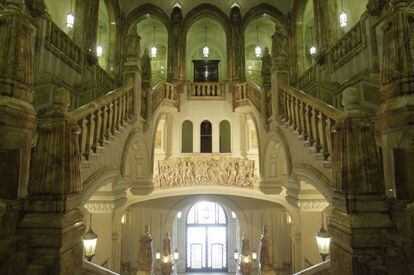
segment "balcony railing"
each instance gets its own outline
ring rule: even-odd
[[[313,83],[315,83],[317,74],[316,73],[316,65],[314,64],[309,68],[304,72],[304,73],[299,79],[297,85],[300,89],[303,89]]]
[[[98,65],[96,67],[96,80],[99,85],[103,86],[104,89],[110,91],[114,90],[116,87],[116,82],[114,78],[105,70]]]
[[[279,109],[282,116],[283,120],[287,125],[292,127],[298,134],[303,136],[304,140],[314,147],[317,153],[322,153],[324,160],[328,160],[332,154],[332,138],[331,134],[334,126],[340,113],[340,111],[332,106],[321,101],[301,91],[289,86],[284,85],[280,85],[279,94]]]
[[[55,24],[52,21],[48,20],[46,26],[46,48],[56,55],[66,63],[75,69],[79,72],[81,72],[83,56],[81,48],[63,31]]]
[[[152,93],[152,113],[155,113],[162,104],[165,103],[173,106],[177,108],[178,110],[179,106],[179,96],[177,88],[175,84],[169,83],[159,83],[154,89]]]
[[[190,84],[190,91],[188,94],[188,98],[195,99],[223,99],[225,95],[225,88],[223,83],[219,82],[195,82]]]
[[[261,97],[262,97],[261,93],[260,88],[253,84],[249,82],[246,82],[238,84],[237,83],[234,98],[234,107],[240,107],[248,104],[252,104],[259,113],[261,112]]]

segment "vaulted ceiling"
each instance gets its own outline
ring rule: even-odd
[[[178,3],[182,8],[184,16],[192,9],[197,6],[201,4],[206,3],[216,6],[222,10],[227,14],[231,11],[229,10],[235,1],[239,4],[242,14],[246,13],[252,8],[260,4],[264,3],[272,5],[278,8],[282,13],[287,14],[292,8],[294,0],[236,0],[238,1],[230,0],[208,0],[210,1],[202,0],[137,0],[133,1],[129,0],[119,0],[121,9],[126,15],[139,6],[145,4],[152,4],[161,8],[165,12],[169,15],[172,10],[174,5]]]

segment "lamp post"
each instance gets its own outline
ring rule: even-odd
[[[73,28],[75,19],[73,11],[73,0],[71,0],[71,7],[70,11],[66,14],[66,26],[70,29],[72,29]]]
[[[322,215],[322,226],[318,233],[317,232],[316,239],[317,243],[319,252],[321,256],[323,261],[325,261],[328,255],[329,255],[331,238],[329,234],[325,228],[324,229],[323,217]]]
[[[97,240],[98,237],[96,233],[95,234],[91,228],[92,221],[92,217],[90,213],[90,226],[88,232],[83,235],[82,238],[84,249],[84,254],[87,260],[90,262],[95,255],[96,250]]]

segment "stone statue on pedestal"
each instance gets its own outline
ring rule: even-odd
[[[152,262],[152,257],[153,251],[152,242],[153,240],[150,233],[149,226],[145,225],[144,229],[144,233],[140,239],[139,242],[138,263],[138,272],[146,273],[150,273],[151,272]]]
[[[171,245],[171,239],[169,233],[167,232],[164,240],[163,241],[163,250],[161,262],[161,273],[164,275],[168,275],[172,273],[173,269],[173,261]]]
[[[267,225],[264,225],[263,230],[263,232],[260,238],[259,249],[259,270],[264,271],[273,271],[273,248],[272,239],[270,235],[269,229]]]
[[[249,240],[243,235],[241,241],[241,255],[239,265],[240,273],[243,275],[249,275],[251,272],[251,266],[252,268],[251,259],[250,248],[249,244]]]

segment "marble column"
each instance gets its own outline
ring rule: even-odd
[[[242,82],[246,80],[245,75],[245,44],[244,31],[241,13],[239,7],[235,5],[232,8],[230,12],[229,23],[230,21],[229,29],[228,42],[227,40],[228,71],[227,75],[229,80]]]
[[[180,8],[176,6],[173,10],[171,14],[170,28],[169,32],[168,43],[168,81],[171,82],[183,81],[185,78],[185,49],[186,39],[185,35],[183,31],[183,17],[182,12]]]
[[[46,113],[40,116],[38,122],[38,141],[36,146],[33,150],[30,173],[29,194],[26,206],[26,213],[20,225],[20,230],[28,237],[30,252],[28,260],[28,274],[81,274],[83,249],[81,238],[84,230],[83,221],[83,216],[79,208],[80,204],[79,191],[81,187],[80,170],[79,127],[68,112],[69,98],[69,91],[61,87],[54,95],[53,103]]]
[[[18,233],[17,229],[24,210],[24,200],[27,196],[27,192],[30,170],[31,149],[36,140],[36,114],[32,105],[33,91],[33,76],[32,37],[32,27],[30,21],[23,12],[23,1],[3,1],[3,8],[0,12],[0,39],[3,43],[0,47],[0,55],[2,59],[0,63],[0,245],[2,252],[0,270],[9,274],[25,274],[25,250],[24,240]]]
[[[341,116],[336,122],[333,143],[333,178],[331,186],[333,193],[333,210],[329,223],[329,232],[332,236],[331,249],[331,274],[382,274],[385,267],[385,258],[384,251],[386,235],[390,233],[392,226],[388,213],[389,208],[384,195],[384,180],[381,159],[375,140],[375,129],[372,121],[359,104],[358,92],[356,88],[350,87],[343,92],[343,99],[344,111]]]
[[[140,41],[141,39],[137,32],[136,26],[135,28],[131,29],[126,38],[124,45],[124,54],[123,75],[123,86],[127,89],[133,88],[135,90],[134,95],[134,117],[137,118],[141,117],[141,108],[142,104],[141,99],[142,84],[141,79],[141,56]]]
[[[414,256],[414,246],[413,242],[414,232],[414,213],[411,205],[414,200],[414,191],[413,187],[414,177],[413,171],[414,167],[414,71],[413,63],[414,55],[414,8],[407,7],[410,1],[392,1],[392,7],[383,26],[383,58],[381,74],[381,103],[379,109],[378,129],[380,133],[381,145],[384,162],[384,171],[386,184],[385,189],[390,200],[391,210],[396,227],[396,234],[392,237],[393,251],[390,257],[390,268],[401,274],[414,272],[414,264],[411,260]]]
[[[261,110],[262,122],[265,130],[269,128],[268,123],[268,119],[271,115],[273,110],[272,101],[272,83],[271,79],[272,73],[272,58],[267,47],[266,47],[263,54],[262,59],[261,76],[263,85],[262,89],[261,106]]]

